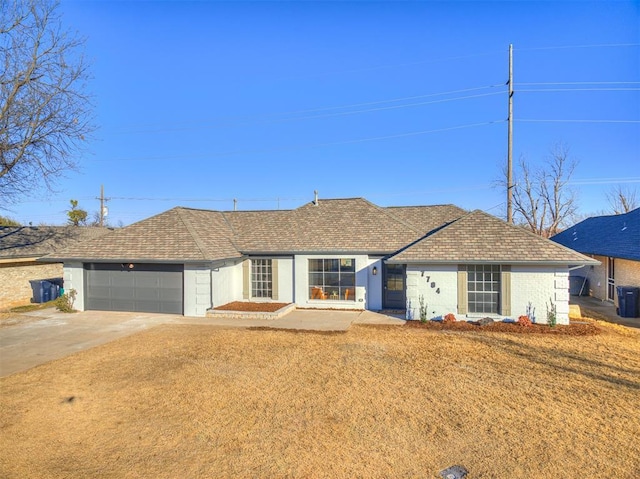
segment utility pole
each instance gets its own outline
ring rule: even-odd
[[[105,186],[101,185],[101,191],[99,199],[100,201],[99,222],[99,226],[102,227],[104,226],[104,218],[106,215],[106,210],[105,203],[109,199],[104,197],[104,187]]]
[[[514,92],[513,87],[513,48],[511,43],[509,46],[509,68],[508,91],[508,154],[507,177],[507,222],[513,224],[512,199],[512,174],[512,152],[513,130],[513,96]]]

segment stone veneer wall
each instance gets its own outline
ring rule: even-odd
[[[22,263],[10,263],[0,264],[0,310],[22,305],[30,303],[33,295],[30,280],[34,280],[63,277],[63,268],[61,263],[46,263],[24,262]]]

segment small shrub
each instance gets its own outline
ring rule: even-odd
[[[528,316],[531,321],[534,322],[536,317],[535,314],[535,309],[537,308],[533,307],[533,306],[531,302],[528,302],[528,304],[526,310],[526,316]]]
[[[550,306],[545,303],[547,308],[547,324],[551,327],[555,327],[557,323],[557,308],[555,304],[553,302],[551,298],[550,299]]]
[[[54,303],[56,308],[57,309],[62,312],[68,313],[75,312],[74,305],[75,300],[77,295],[76,289],[71,289],[66,293],[56,299]]]
[[[424,300],[424,296],[420,294],[419,299],[419,311],[420,321],[424,324],[427,320],[427,305]]]
[[[532,322],[530,318],[526,315],[522,315],[518,317],[517,324],[524,327],[530,327],[532,326]]]
[[[446,323],[452,323],[458,321],[453,313],[448,313],[448,314],[444,316],[443,322]]]

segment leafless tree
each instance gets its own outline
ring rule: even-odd
[[[512,200],[514,223],[522,225],[531,231],[543,237],[551,237],[572,223],[577,209],[576,194],[569,184],[572,175],[577,165],[576,161],[570,158],[568,148],[561,143],[553,147],[541,167],[536,168],[521,157],[514,170],[514,182]],[[506,187],[506,180],[500,180],[500,184]]]
[[[0,203],[6,203],[21,195],[32,193],[35,188],[43,185],[50,190],[61,174],[77,167],[76,156],[82,151],[88,135],[94,130],[90,97],[86,92],[88,68],[81,51],[85,40],[63,30],[56,0],[0,0]]]
[[[639,204],[636,190],[618,185],[611,190],[606,194],[611,210],[614,214],[623,214],[638,208]]]

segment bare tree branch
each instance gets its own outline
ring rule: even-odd
[[[81,51],[85,41],[63,30],[57,10],[58,2],[54,0],[2,0],[0,10],[0,201],[6,203],[23,194],[30,194],[39,184],[51,189],[55,182],[64,172],[77,168],[76,156],[82,151],[87,138],[95,130],[92,121],[92,104],[85,90],[89,75],[88,68]]]
[[[569,158],[569,151],[564,145],[560,144],[553,147],[550,154],[540,168],[533,168],[525,158],[521,157],[514,171],[514,183],[512,199],[514,222],[541,236],[548,237],[552,236],[571,223],[577,211],[577,201],[575,193],[568,184],[577,164]],[[504,179],[498,183],[506,188],[506,174],[503,170]]]
[[[625,187],[618,185],[609,191],[606,195],[611,211],[615,214],[623,214],[633,210],[639,207],[639,204],[636,190],[628,187]]]

